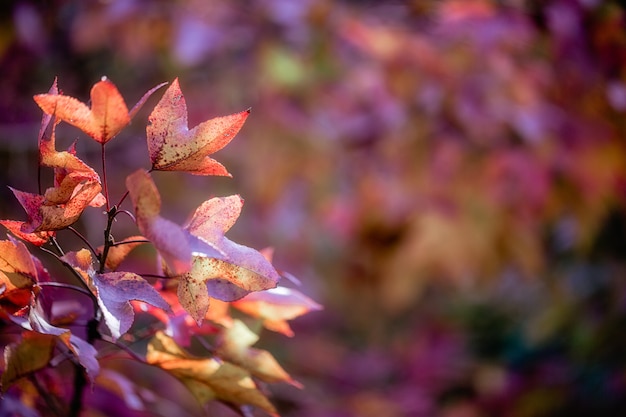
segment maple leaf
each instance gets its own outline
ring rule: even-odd
[[[51,237],[55,235],[55,231],[43,231],[28,233],[22,231],[22,227],[27,227],[22,225],[26,223],[22,221],[8,220],[0,220],[0,224],[4,226],[14,235],[19,238],[37,246],[41,246],[48,242]]]
[[[137,226],[145,238],[151,241],[166,263],[170,271],[174,274],[183,274],[191,269],[192,253],[221,258],[223,254],[210,244],[195,237],[178,225],[160,216],[161,200],[157,189],[149,173],[143,170],[139,170],[127,177],[126,183],[135,211]]]
[[[36,290],[35,286],[37,279],[37,268],[32,258],[25,245],[18,241],[4,240],[0,242],[0,306],[3,312],[10,314],[14,314],[28,307]]]
[[[243,298],[232,303],[233,307],[253,317],[262,319],[264,327],[270,330],[278,332],[292,338],[294,334],[287,321],[312,311],[321,310],[322,306],[295,289],[280,286],[275,288],[249,294]]]
[[[204,256],[194,256],[190,271],[180,277],[178,295],[182,305],[196,321],[200,324],[208,309],[211,297],[224,301],[233,301],[241,298],[252,291],[259,291],[275,287],[281,277],[271,264],[260,252],[229,240],[224,235],[235,223],[240,214],[243,202],[240,196],[234,195],[227,197],[218,197],[205,201],[194,213],[185,229],[200,239],[221,251],[225,256],[221,259]]]
[[[136,300],[143,301],[163,310],[170,311],[170,308],[168,304],[151,285],[140,276],[130,272],[109,272],[111,273],[97,274],[93,274],[93,284],[97,288],[98,304],[103,313],[105,323],[111,332],[112,336],[117,339],[129,330],[134,320],[134,312],[130,300]]]
[[[86,371],[88,377],[92,380],[98,375],[100,368],[97,358],[97,351],[91,344],[80,338],[72,334],[70,330],[54,326],[49,322],[38,299],[30,307],[28,318],[11,316],[11,321],[25,329],[31,331],[44,335],[50,335],[55,336],[56,340],[62,343],[76,358]]]
[[[230,176],[225,167],[218,162],[208,156],[226,146],[240,130],[249,114],[250,110],[208,120],[189,130],[188,126],[186,101],[182,93],[177,79],[175,79],[149,116],[150,123],[147,127],[147,141],[149,153],[152,164],[152,169],[168,171],[183,171],[198,175],[213,175]]]
[[[58,123],[56,119],[52,123],[52,115],[43,114],[38,140],[40,153],[39,160],[41,166],[47,166],[54,169],[54,186],[47,189],[43,195],[32,194],[10,188],[27,213],[29,218],[28,222],[17,222],[3,219],[2,224],[20,238],[40,246],[44,243],[53,235],[53,231],[62,229],[74,223],[80,216],[83,210],[88,206],[100,207],[104,204],[105,200],[101,193],[100,179],[96,171],[82,161],[77,157],[74,145],[67,151],[58,152],[55,148],[55,128]],[[58,96],[58,91],[55,80],[47,95],[51,97]]]
[[[169,305],[149,283],[140,276],[131,272],[112,272],[99,274],[94,271],[91,253],[85,249],[75,252],[69,252],[61,258],[68,263],[80,274],[96,295],[98,305],[103,314],[104,322],[114,338],[118,338],[129,330],[134,320],[134,311],[130,301],[135,300],[142,301],[164,310],[171,311]]]
[[[21,342],[5,346],[4,355],[6,366],[1,378],[2,392],[5,394],[9,387],[21,378],[31,374],[46,367],[52,358],[57,339],[55,335],[44,334],[32,331],[23,331]]]
[[[90,94],[91,108],[73,97],[58,94],[58,90],[51,93],[35,95],[34,100],[45,113],[55,116],[59,119],[80,129],[98,142],[104,144],[117,135],[124,127],[130,123],[131,118],[141,107],[153,92],[162,87],[165,83],[156,86],[143,96],[134,108],[129,112],[123,98],[114,84],[104,77],[92,87]],[[56,80],[52,87],[56,87]]]
[[[272,383],[281,382],[285,382],[302,389],[302,385],[291,377],[279,364],[270,352],[260,349],[249,347],[259,341],[259,336],[253,332],[240,320],[234,320],[232,326],[224,329],[217,352],[220,357],[241,367],[251,372],[252,375],[257,377],[266,382]]]
[[[258,390],[248,371],[231,363],[211,358],[199,358],[191,355],[178,346],[172,338],[160,331],[149,341],[146,357],[147,362],[167,371],[183,383],[202,405],[212,400],[219,400],[235,406],[248,405],[258,407],[274,416],[278,416],[276,410],[263,393]]]

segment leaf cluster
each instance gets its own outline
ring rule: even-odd
[[[39,179],[43,167],[53,169],[53,186],[35,193],[10,188],[26,212],[27,220],[0,220],[12,234],[0,242],[0,316],[7,334],[1,381],[2,394],[12,390],[36,410],[44,409],[58,415],[78,416],[84,408],[85,387],[89,385],[121,393],[126,388],[107,366],[104,358],[123,357],[159,368],[183,384],[202,405],[217,399],[237,410],[252,405],[272,415],[278,414],[262,387],[264,383],[284,382],[300,386],[278,363],[270,352],[251,347],[258,339],[260,325],[288,336],[294,335],[286,321],[322,307],[295,289],[278,285],[282,275],[271,263],[271,251],[261,251],[230,241],[225,235],[240,215],[244,200],[238,195],[211,198],[200,205],[186,223],[181,225],[161,216],[161,197],[151,174],[155,171],[179,171],[199,175],[231,176],[223,165],[209,157],[233,140],[250,114],[250,110],[211,119],[189,129],[186,103],[177,79],[173,81],[152,111],[146,131],[150,168],[137,170],[126,177],[126,193],[113,205],[106,181],[106,144],[120,134],[150,97],[166,83],[149,90],[130,111],[115,85],[105,77],[91,88],[90,105],[59,92],[56,79],[48,93],[33,97],[44,113],[39,134]],[[100,173],[78,157],[76,142],[66,150],[57,150],[55,131],[60,122],[75,126],[101,145],[102,165]],[[89,207],[105,207],[106,224],[101,245],[90,242],[72,226]],[[151,245],[156,252],[159,275],[123,269],[124,262],[139,245]],[[74,365],[73,393],[65,397],[40,381],[54,375],[61,379],[60,367],[67,363]],[[114,222],[122,212],[135,222],[139,233],[116,240]],[[87,310],[55,297],[54,288],[69,291],[92,307]],[[86,244],[82,249],[65,251],[61,234],[74,233]],[[50,273],[40,259],[42,255],[66,268],[67,274]],[[137,315],[143,315],[148,326],[141,329],[134,325]],[[136,343],[147,339],[146,349],[135,348]]]

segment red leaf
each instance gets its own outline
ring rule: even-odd
[[[184,171],[197,175],[215,175],[230,176],[224,166],[207,156],[225,147],[240,130],[249,114],[249,110],[227,116],[215,118],[204,122],[189,130],[188,126],[186,102],[179,86],[178,79],[175,79],[149,117],[150,124],[147,128],[147,142],[153,170]]]
[[[52,231],[43,231],[32,233],[26,233],[21,230],[25,222],[20,221],[8,220],[0,220],[0,224],[4,226],[12,233],[19,238],[33,244],[37,246],[41,246],[48,242],[51,237],[56,233]]]

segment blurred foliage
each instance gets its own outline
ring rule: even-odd
[[[211,180],[209,192],[219,195],[236,188],[246,200],[244,221],[233,232],[237,240],[256,246],[275,245],[277,263],[301,278],[308,293],[326,305],[326,311],[296,323],[294,340],[274,339],[275,346],[307,388],[300,393],[291,388],[276,392],[284,416],[566,416],[626,414],[626,291],[624,279],[626,244],[625,194],[626,188],[626,13],[623,1],[579,0],[433,0],[392,2],[321,0],[203,1],[197,0],[51,1],[10,1],[0,4],[0,155],[3,182],[27,190],[28,170],[14,155],[36,156],[34,145],[39,113],[30,96],[46,90],[55,74],[62,76],[65,93],[86,97],[92,83],[106,73],[133,103],[149,87],[178,76],[186,93],[192,125],[211,116],[253,108],[240,140],[220,153],[234,180]],[[193,191],[208,182],[176,175],[160,184],[165,199],[178,202],[176,215],[183,219],[207,194]],[[112,156],[129,167],[148,165],[127,150]],[[16,206],[6,190],[1,191],[3,219]],[[142,131],[136,130],[124,146],[145,147]]]

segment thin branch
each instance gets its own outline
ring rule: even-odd
[[[106,160],[105,143],[101,143],[101,157],[102,163],[103,185],[103,189],[106,201],[106,209],[108,213],[110,209],[109,199],[106,170]]]
[[[134,359],[142,363],[146,363],[146,359],[142,357],[133,351],[130,347],[123,344],[118,341],[117,341],[106,335],[102,335],[101,339],[105,342],[109,343],[124,351],[125,352]]]
[[[39,247],[42,251],[49,254],[54,257],[76,277],[79,282],[85,289],[84,293],[89,295],[94,305],[94,311],[97,315],[99,309],[96,296],[91,292],[91,290],[81,274],[77,271],[75,269],[72,265],[65,261],[62,257],[50,250],[42,247]]]
[[[111,235],[111,230],[113,221],[115,217],[117,210],[117,206],[113,206],[112,208],[107,210],[107,225],[104,231],[104,244],[102,252],[99,258],[100,266],[98,272],[100,274],[104,273],[107,258],[110,247],[115,243]]]
[[[97,252],[96,250],[86,238],[72,226],[68,226],[67,229],[68,229],[74,233],[77,237],[81,239],[83,243],[85,243],[94,256],[97,256]]]
[[[59,282],[39,282],[38,285],[41,286],[45,286],[63,288],[79,292],[88,296],[93,296],[92,292],[80,287],[65,283]]]
[[[52,236],[50,239],[51,244],[56,248],[58,252],[61,256],[65,255],[65,253],[61,247],[60,246],[55,236]]]
[[[129,194],[129,191],[126,191],[124,195],[122,196],[120,200],[116,206],[119,207],[120,207],[126,198]]]
[[[35,374],[31,374],[28,378],[36,389],[38,393],[44,400],[47,406],[52,413],[57,416],[62,417],[66,414],[62,409],[56,396],[51,395],[50,391],[41,386],[40,382],[36,378]]]
[[[145,274],[139,273],[137,274],[144,278],[164,279],[174,280],[180,278],[177,276],[167,276],[155,274]]]
[[[136,223],[136,219],[134,215],[130,212],[127,210],[118,210],[115,214],[115,216],[122,213],[127,215],[131,218],[134,223]],[[118,205],[117,207],[119,207]]]
[[[111,247],[125,245],[123,244],[140,243],[150,243],[152,242],[146,239],[138,239],[136,240],[127,240],[123,241],[115,242],[111,244]]]

